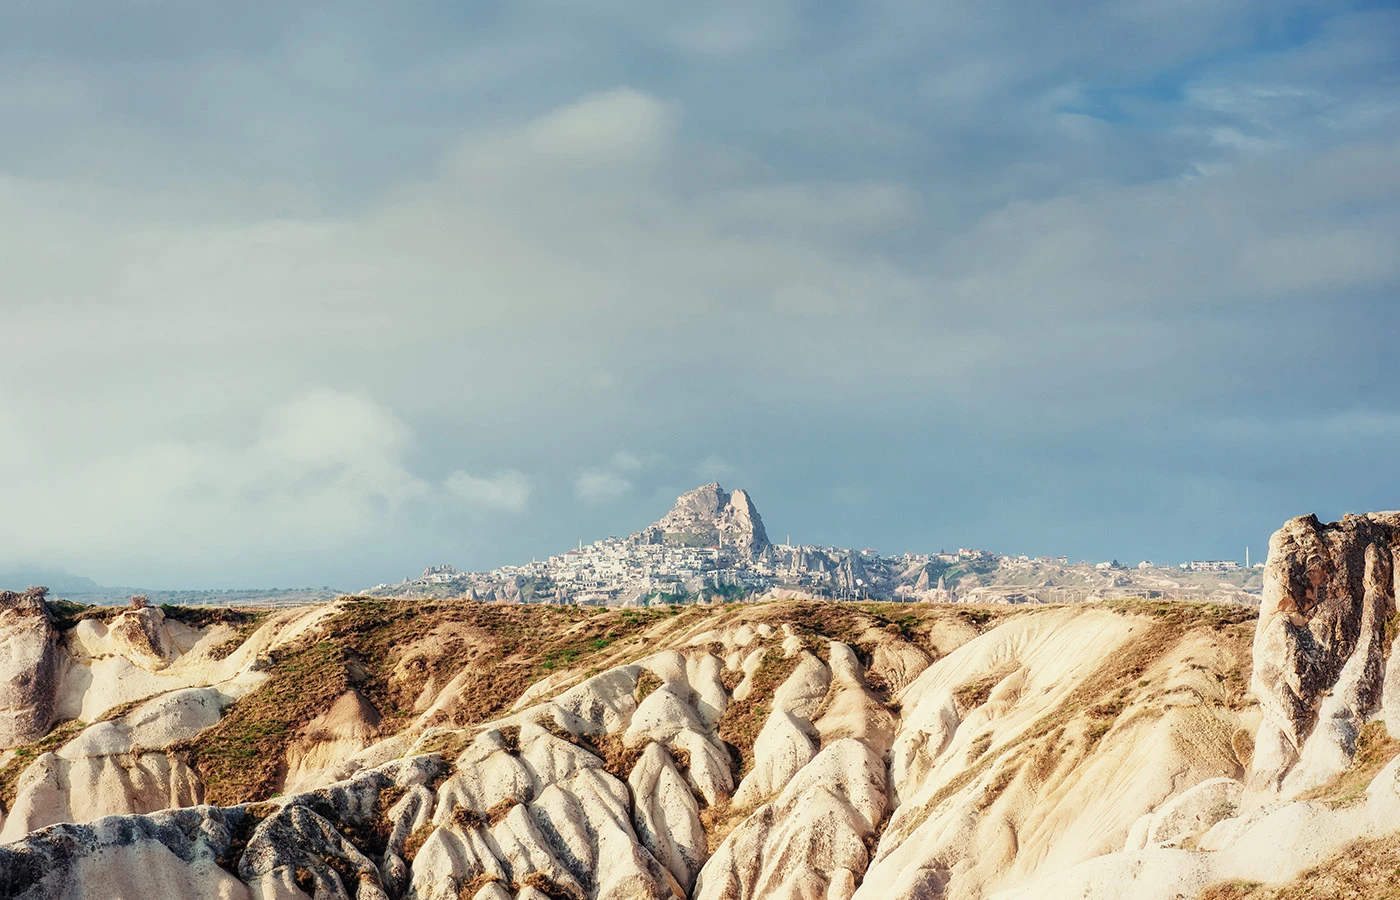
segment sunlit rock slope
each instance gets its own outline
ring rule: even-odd
[[[0,896],[35,898],[618,898],[1178,898],[1264,891],[1257,883],[1321,877],[1369,847],[1382,866],[1400,824],[1400,764],[1384,726],[1396,606],[1393,556],[1400,518],[1377,514],[1330,525],[1294,519],[1273,539],[1263,610],[1173,603],[981,608],[919,604],[785,603],[631,610],[354,600],[263,615],[168,609],[88,610],[47,603],[36,594],[0,596],[0,804]]]

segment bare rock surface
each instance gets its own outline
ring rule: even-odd
[[[0,592],[0,749],[34,741],[46,733],[56,717],[57,690],[64,662],[42,589],[32,589],[23,593]]]
[[[1254,795],[1295,795],[1321,784],[1349,764],[1362,723],[1381,707],[1385,677],[1385,622],[1395,613],[1396,575],[1393,553],[1400,540],[1400,513],[1374,513],[1324,525],[1313,515],[1291,520],[1272,536],[1265,572],[1264,592],[1254,646],[1252,689],[1265,716],[1255,740],[1255,763],[1249,787]]]
[[[108,815],[149,812],[174,807],[198,805],[203,799],[199,776],[178,755],[165,753],[166,747],[217,723],[227,699],[211,688],[191,688],[155,697],[120,718],[92,725],[54,752],[42,755],[22,774],[17,787],[17,796],[0,829],[0,841],[14,840],[42,826],[65,822],[85,822]]]
[[[710,483],[680,496],[673,509],[647,530],[657,540],[676,540],[687,542],[723,541],[726,546],[737,549],[751,557],[763,552],[770,544],[762,519],[748,494],[741,489],[728,494],[718,483]]]
[[[577,900],[807,898],[826,900],[1181,900],[1222,879],[1288,880],[1361,836],[1400,832],[1400,764],[1377,719],[1388,721],[1386,623],[1395,616],[1392,540],[1400,518],[1382,513],[1329,525],[1294,519],[1273,540],[1264,609],[1152,602],[1015,609],[944,605],[787,602],[674,610],[573,610],[471,603],[411,604],[347,599],[325,608],[278,611],[235,647],[220,625],[194,627],[140,608],[57,632],[42,603],[0,611],[35,667],[49,666],[50,719],[31,742],[0,757],[7,812],[0,844],[0,895],[33,899],[176,896],[292,900]],[[677,512],[674,532],[727,522],[762,533],[717,486]],[[76,720],[43,737],[53,718]],[[281,778],[244,779],[243,767]]]

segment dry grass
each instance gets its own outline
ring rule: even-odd
[[[716,852],[720,845],[749,815],[749,810],[732,806],[728,800],[721,800],[720,802],[701,810],[700,816],[707,842],[707,852],[711,855]]]
[[[430,822],[419,826],[410,833],[405,841],[402,853],[403,860],[411,865],[415,858],[435,829],[434,824]]]
[[[1244,900],[1261,897],[1256,891],[1263,885],[1259,882],[1235,879],[1208,885],[1199,896],[1199,900]]]
[[[1234,881],[1217,883],[1204,888],[1198,900],[1400,900],[1400,835],[1393,834],[1381,838],[1361,839],[1348,844],[1321,865],[1305,871],[1288,883],[1277,885],[1263,885],[1256,882]]]
[[[484,816],[484,824],[489,827],[497,825],[505,819],[516,806],[521,805],[513,798],[504,798],[487,810]]]
[[[366,696],[381,714],[380,734],[400,732],[414,717],[414,702],[429,681],[442,686],[463,670],[467,676],[451,719],[440,724],[464,728],[500,716],[529,685],[563,664],[582,665],[595,661],[610,665],[653,648],[641,637],[650,629],[676,617],[668,610],[611,610],[599,613],[571,607],[520,606],[456,602],[421,602],[347,598],[339,613],[324,623],[316,634],[272,657],[268,681],[232,705],[222,722],[177,747],[205,779],[206,802],[229,805],[265,797],[278,790],[286,770],[286,748],[302,727],[351,687]]]
[[[796,670],[800,656],[783,657],[778,646],[769,646],[750,680],[750,691],[744,699],[730,702],[718,724],[718,736],[730,749],[736,782],[751,770],[754,764],[753,745],[771,711],[773,696],[777,689]]]
[[[1116,601],[1101,605],[1125,615],[1149,616],[1148,627],[1079,684],[1060,705],[1046,712],[1015,745],[1003,752],[986,752],[978,740],[969,745],[969,764],[923,804],[925,817],[938,806],[991,772],[981,802],[989,806],[1022,770],[1028,771],[1034,785],[1044,788],[1060,771],[1067,771],[1085,760],[1118,724],[1129,703],[1151,688],[1142,677],[1190,633],[1205,627],[1216,633],[1214,640],[1235,659],[1235,668],[1248,667],[1249,642],[1244,635],[1257,612],[1249,608],[1206,603]],[[984,702],[1002,673],[993,674],[960,687],[959,706],[967,710]]]
[[[985,703],[996,686],[1010,674],[1012,670],[1008,668],[1000,668],[965,683],[954,690],[953,695],[960,716],[966,716],[969,712]]]
[[[80,733],[86,726],[84,722],[77,720],[70,720],[54,726],[48,734],[38,740],[16,748],[8,763],[0,771],[0,803],[6,813],[10,810],[16,798],[19,779],[27,767],[38,757],[45,753],[54,752]]]
[[[1332,778],[1329,782],[1300,795],[1300,799],[1321,801],[1333,808],[1350,806],[1364,799],[1366,790],[1374,778],[1400,751],[1400,742],[1388,736],[1383,721],[1374,721],[1366,724],[1358,737],[1355,756],[1350,767]]]
[[[535,872],[524,876],[518,880],[516,887],[522,889],[527,886],[533,888],[552,900],[581,900],[575,894],[556,884],[543,873]]]
[[[200,772],[205,784],[205,803],[227,806],[267,797],[278,790],[286,769],[285,748],[298,729],[327,707],[350,686],[344,648],[331,641],[321,641],[293,651],[277,661],[268,680],[261,687],[233,704],[221,722],[191,739],[172,746],[172,750],[185,753],[191,766]]]
[[[640,759],[645,747],[628,747],[623,741],[621,735],[607,734],[588,736],[575,735],[550,720],[543,720],[538,723],[556,737],[577,746],[598,758],[602,761],[604,770],[626,783],[632,770]]]
[[[464,882],[459,887],[457,897],[461,900],[471,900],[483,889],[490,884],[501,882],[499,878],[492,874],[484,873]]]
[[[60,600],[45,600],[54,629],[61,632],[69,630],[83,620],[94,619],[104,622],[109,622],[126,610],[126,607],[110,606],[95,606],[59,599]]]
[[[468,732],[461,730],[456,730],[438,733],[420,743],[415,752],[428,753],[436,753],[451,761],[470,745],[472,738]]]
[[[638,674],[637,684],[634,694],[634,701],[638,704],[662,685],[661,679],[649,670],[644,669]]]
[[[985,789],[976,806],[977,812],[982,812],[992,806],[1011,784],[1019,773],[1020,769],[1015,764],[1008,764],[999,769]]]

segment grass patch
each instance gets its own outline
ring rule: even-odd
[[[1199,896],[1201,900],[1361,900],[1400,900],[1400,835],[1393,834],[1378,838],[1364,838],[1349,843],[1320,865],[1306,870],[1290,881],[1282,884],[1266,885],[1250,881],[1228,881],[1207,886]]]
[[[401,856],[405,862],[411,865],[417,855],[436,828],[431,822],[427,822],[414,829],[406,838]]]
[[[953,695],[960,717],[965,717],[969,712],[986,703],[995,687],[1010,674],[1010,669],[997,669],[965,683],[954,690]]]
[[[987,734],[982,734],[974,738],[969,744],[967,750],[967,760],[974,761],[982,756],[990,749],[992,742],[991,736]]]
[[[350,687],[345,648],[331,641],[321,641],[292,651],[276,662],[267,681],[258,689],[234,703],[220,723],[188,740],[171,746],[173,751],[186,753],[188,762],[204,777],[206,804],[226,806],[266,797],[278,790],[285,771],[285,746],[295,732]]]
[[[992,778],[977,803],[976,808],[979,813],[989,809],[1012,783],[1019,772],[1019,768],[1014,765],[1009,764],[1002,767]]]
[[[1257,896],[1256,891],[1263,886],[1261,882],[1246,880],[1234,879],[1216,883],[1205,887],[1199,896],[1199,900],[1243,900],[1252,896]]]
[[[801,656],[783,657],[777,646],[769,646],[750,680],[750,691],[743,700],[732,700],[718,723],[718,736],[730,750],[736,783],[753,768],[753,745],[771,710],[773,696],[778,687],[794,672]]]
[[[1096,605],[1123,613],[1148,616],[1160,622],[1185,628],[1207,626],[1217,631],[1229,626],[1257,621],[1259,612],[1257,607],[1240,604],[1216,603],[1206,601],[1148,600],[1133,598],[1116,598],[1100,602]]]
[[[611,734],[582,736],[571,733],[551,720],[542,720],[539,724],[556,737],[580,748],[602,760],[604,770],[625,783],[639,760],[646,747],[628,747],[623,741],[621,735]]]
[[[519,890],[529,886],[551,900],[575,900],[575,894],[556,884],[545,874],[538,872],[534,872],[520,878],[516,886]]]
[[[638,676],[637,683],[634,693],[634,701],[640,705],[643,700],[663,685],[661,679],[649,670],[642,669]]]
[[[220,625],[231,627],[236,632],[231,637],[209,650],[209,657],[218,660],[225,659],[243,645],[271,614],[271,610],[246,610],[218,607],[184,607],[162,604],[160,608],[168,620],[178,621],[195,628],[208,628]]]
[[[1392,646],[1397,636],[1400,636],[1400,610],[1388,616],[1383,625],[1383,658],[1388,659],[1392,652]]]
[[[105,623],[109,622],[125,611],[128,607],[108,606],[95,606],[59,599],[60,600],[45,600],[54,628],[61,632],[69,630],[83,620],[94,619]]]
[[[465,671],[456,707],[443,726],[465,728],[499,716],[544,672],[587,662],[606,653],[607,664],[617,663],[619,654],[651,650],[639,639],[645,631],[672,617],[665,611],[644,609],[596,612],[573,607],[345,598],[338,613],[324,622],[314,634],[269,656],[268,680],[233,704],[220,724],[177,746],[206,781],[206,802],[225,806],[263,798],[278,790],[286,772],[286,746],[307,723],[347,690],[356,689],[381,712],[380,734],[400,732],[415,717],[414,703],[430,680],[441,686]],[[201,610],[191,615],[219,615]]]
[[[1350,806],[1363,800],[1367,789],[1374,778],[1400,751],[1400,742],[1388,736],[1383,721],[1373,721],[1364,725],[1357,740],[1356,752],[1349,767],[1332,778],[1328,783],[1312,789],[1300,795],[1300,799],[1322,801],[1332,808]]]
[[[54,726],[47,735],[33,742],[17,747],[8,763],[0,771],[0,804],[6,812],[10,811],[16,798],[18,782],[25,769],[38,757],[45,753],[54,752],[79,734],[86,726],[84,722],[77,720],[70,720]]]

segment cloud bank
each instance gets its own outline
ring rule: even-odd
[[[1400,14],[1389,8],[1239,2],[1128,8],[1080,4],[1042,21],[1011,5],[873,3],[837,16],[770,1],[675,15],[625,1],[586,10],[534,2],[502,6],[470,23],[435,5],[406,4],[392,13],[254,4],[241,16],[167,4],[8,6],[0,18],[0,222],[0,414],[11,436],[0,445],[1,562],[58,565],[110,582],[168,585],[335,583],[348,588],[404,576],[433,561],[490,567],[643,525],[700,477],[743,478],[772,528],[812,542],[923,550],[962,545],[1108,558],[1238,555],[1289,514],[1394,506],[1399,483],[1385,449],[1398,416],[1393,384],[1400,233]]]

